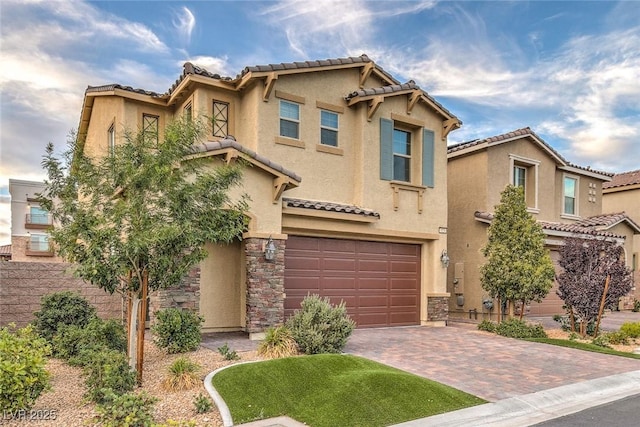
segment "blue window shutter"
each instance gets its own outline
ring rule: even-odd
[[[393,136],[393,121],[382,117],[380,120],[380,179],[389,181],[393,179],[393,148],[392,144]]]
[[[435,165],[434,162],[434,132],[426,129],[423,132],[423,140],[422,185],[429,187],[434,187],[434,169]]]

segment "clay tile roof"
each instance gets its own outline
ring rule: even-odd
[[[589,222],[590,218],[585,219],[574,223],[563,223],[540,221],[537,222],[542,226],[543,230],[548,230],[587,235],[616,238],[624,238],[624,236],[614,234],[608,231],[598,229],[595,225]],[[487,221],[492,221],[494,217],[492,213],[481,211],[477,211],[473,214],[476,218]]]
[[[558,157],[562,159],[562,156],[554,150],[533,132],[530,127],[526,127],[495,136],[458,143],[448,147],[448,153],[450,153],[481,144],[486,143],[493,143],[507,140],[521,136],[531,136],[535,137],[545,144],[549,149],[555,153]]]
[[[633,185],[640,184],[640,170],[633,170],[635,171],[623,172],[625,173],[614,174],[611,181],[603,183],[603,189]]]
[[[589,227],[594,227],[598,228],[603,227],[607,229],[619,223],[624,221],[628,222],[630,226],[640,233],[640,226],[624,212],[617,213],[613,213],[603,214],[586,218],[577,222],[582,226]]]
[[[282,198],[287,207],[291,207],[326,211],[360,215],[369,217],[380,218],[380,214],[372,210],[361,208],[357,206],[321,201],[316,201],[292,198]]]
[[[219,141],[208,141],[204,143],[194,145],[193,149],[195,153],[204,152],[215,151],[227,148],[232,148],[239,151],[265,165],[289,177],[298,182],[301,182],[302,178],[298,175],[279,164],[270,160],[264,156],[257,153],[243,146],[235,140],[227,138]]]
[[[388,94],[402,91],[407,90],[420,89],[417,84],[413,81],[409,81],[409,82],[402,84],[389,85],[380,87],[372,88],[362,89],[352,92],[346,96],[345,95],[345,100],[349,101],[351,99],[357,97],[361,97],[375,95]]]
[[[117,89],[119,89],[131,92],[150,96],[155,97],[160,97],[163,95],[152,91],[148,91],[143,89],[135,88],[118,84],[107,84],[109,85],[95,86],[87,86],[86,93],[107,91],[111,91]]]
[[[168,91],[167,94],[171,94],[185,78],[189,75],[197,75],[210,78],[217,80],[229,81],[233,80],[229,77],[224,77],[219,74],[208,72],[205,68],[195,65],[190,62],[186,62],[183,66],[183,71],[179,78],[177,79]]]
[[[344,58],[328,59],[312,61],[296,62],[285,62],[278,64],[256,65],[244,68],[238,77],[241,77],[248,73],[267,72],[272,71],[291,70],[308,68],[325,67],[335,65],[362,64],[369,62],[374,62],[366,55],[363,54],[359,56],[352,56]],[[395,79],[378,67],[378,69],[388,76],[390,80],[395,82]]]
[[[12,253],[12,249],[11,251],[12,246],[10,244],[8,245],[0,245],[0,256],[3,257],[10,257]]]

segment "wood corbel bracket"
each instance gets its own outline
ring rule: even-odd
[[[273,181],[273,202],[274,204],[278,203],[279,200],[282,195],[283,192],[286,188],[289,181],[285,178],[281,176],[279,177],[275,177]]]
[[[447,138],[448,134],[453,130],[457,129],[458,128],[460,123],[458,119],[456,118],[452,118],[443,122],[442,138],[443,140]]]
[[[368,105],[367,120],[371,121],[373,116],[384,100],[385,99],[381,96],[376,96],[369,101]]]
[[[422,95],[421,91],[416,89],[410,95],[408,99],[407,110],[407,114],[409,114],[410,115],[414,107],[415,106]]]
[[[266,78],[264,84],[263,97],[263,101],[267,103],[271,93],[276,81],[278,78],[277,74],[274,72],[275,73],[270,73]]]
[[[232,150],[225,153],[225,161],[228,166],[233,160],[238,158],[239,156],[238,152],[236,150]]]
[[[360,73],[360,80],[359,84],[360,88],[364,88],[366,81],[370,76],[375,66],[373,62],[369,62],[365,64]]]

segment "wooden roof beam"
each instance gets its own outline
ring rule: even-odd
[[[367,120],[371,121],[373,116],[384,100],[384,96],[377,96],[373,98],[372,98],[369,103],[368,105]]]
[[[267,103],[271,93],[277,79],[278,79],[278,75],[274,72],[273,72],[266,76],[266,78],[264,84],[263,97],[263,101]]]

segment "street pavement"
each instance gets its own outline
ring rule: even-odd
[[[537,424],[533,427],[572,427],[595,426],[635,427],[640,424],[638,409],[640,408],[640,393],[633,396],[595,407],[572,414],[553,419],[542,423]]]

